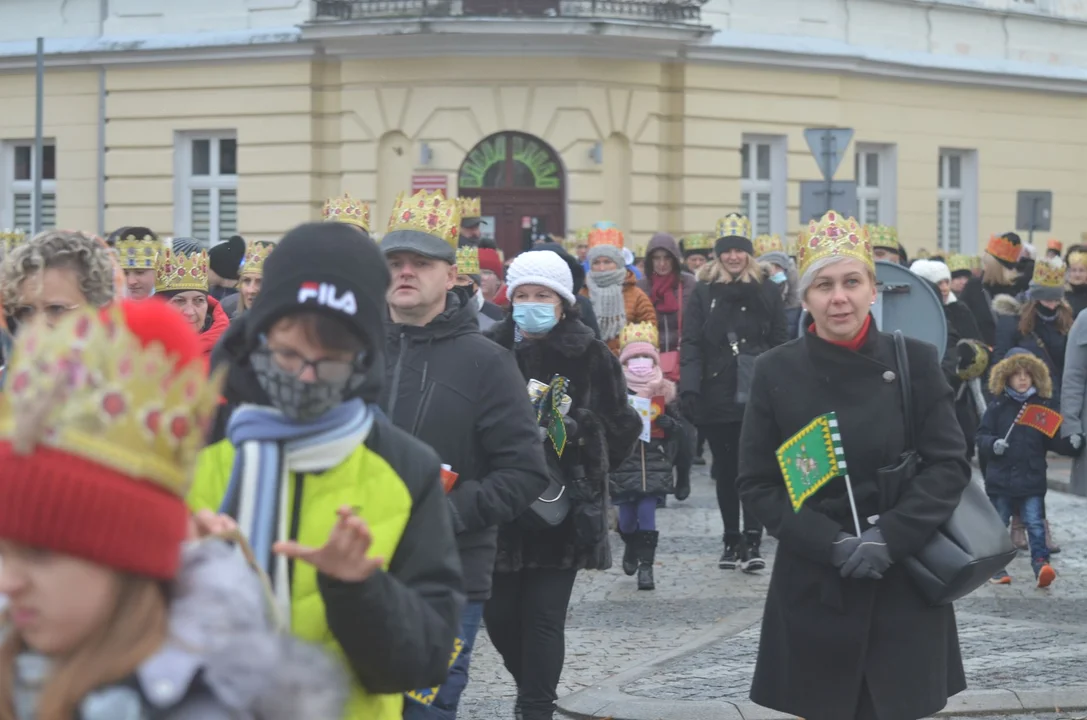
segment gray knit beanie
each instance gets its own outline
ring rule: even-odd
[[[602,256],[612,259],[618,268],[624,268],[626,265],[621,248],[611,245],[602,244],[593,247],[589,249],[587,257],[590,265],[590,271],[592,268],[592,262],[597,258]]]

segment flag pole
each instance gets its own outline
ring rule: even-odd
[[[1022,417],[1024,413],[1028,403],[1024,403],[1017,415],[1015,419],[1009,428],[1003,439],[1006,443],[1012,431]]]
[[[853,491],[851,481],[848,474],[844,475],[850,506],[852,511],[852,513],[857,537],[859,538],[862,534],[860,526],[859,517],[856,505]]]
[[[828,421],[837,467],[841,472],[845,481],[849,501],[853,517],[856,534],[859,538],[862,533],[856,504],[851,481],[849,477],[844,451],[841,442],[841,435],[836,413],[831,412]]]

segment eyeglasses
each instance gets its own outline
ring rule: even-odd
[[[49,304],[40,308],[32,305],[22,305],[16,306],[9,311],[8,316],[18,325],[28,323],[34,319],[36,315],[40,312],[44,314],[48,323],[53,324],[62,318],[66,314],[79,308],[79,305]]]
[[[365,358],[365,353],[359,353],[354,360],[349,361],[325,359],[312,361],[292,350],[278,348],[274,349],[265,346],[254,350],[254,354],[260,355],[274,363],[281,370],[297,378],[301,376],[307,368],[312,368],[314,375],[318,381],[334,383],[346,382],[355,373],[363,369]]]

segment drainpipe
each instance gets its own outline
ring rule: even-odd
[[[105,194],[106,172],[106,125],[107,113],[106,102],[107,98],[106,81],[106,69],[103,64],[99,69],[98,127],[97,168],[97,224],[99,235],[105,237],[107,232],[105,226],[105,211],[106,201]]]

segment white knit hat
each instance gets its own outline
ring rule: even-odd
[[[910,271],[936,285],[945,280],[950,281],[951,277],[950,271],[948,267],[945,263],[938,261],[924,259],[920,259],[911,264]]]
[[[506,276],[507,294],[511,301],[517,288],[522,285],[540,285],[555,291],[570,306],[575,305],[575,297],[573,293],[573,278],[570,268],[562,257],[557,253],[548,251],[529,251],[518,255],[509,266]]]

